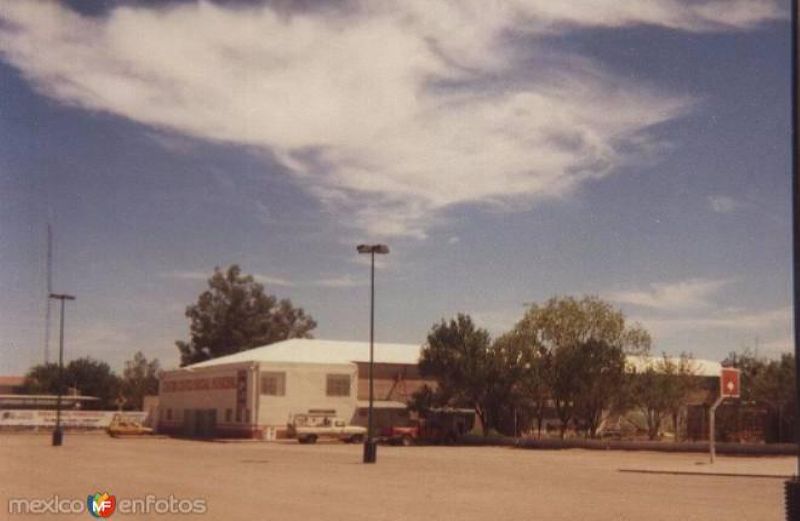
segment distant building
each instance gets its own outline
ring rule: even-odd
[[[0,395],[21,394],[25,378],[24,376],[0,376]]]
[[[369,393],[368,380],[369,344],[364,342],[347,342],[306,339],[291,339],[161,373],[158,424],[159,432],[199,436],[251,437],[283,436],[292,415],[303,413],[323,413],[343,418],[357,424],[365,424]],[[406,403],[415,391],[425,383],[418,374],[417,364],[420,349],[419,345],[376,343],[375,348],[374,384],[376,416],[390,424],[397,417],[408,417]]]
[[[369,393],[369,344],[365,342],[332,341],[312,339],[292,339],[194,364],[161,374],[158,404],[158,431],[166,433],[193,436],[242,437],[254,438],[283,436],[292,415],[304,413],[323,413],[339,417],[359,425],[366,425]],[[426,384],[435,385],[433,381],[423,379],[417,371],[421,345],[376,343],[374,355],[374,376],[376,427],[380,428],[408,421],[407,404],[414,392]],[[696,375],[712,383],[719,375],[720,363],[695,359]],[[629,367],[642,370],[648,361],[639,357],[629,357]]]

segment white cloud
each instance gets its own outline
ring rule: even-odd
[[[616,292],[612,292],[607,295],[610,300],[619,303],[665,311],[675,311],[699,309],[711,306],[711,298],[730,281],[722,279],[690,279],[683,281],[668,283],[653,283],[645,290],[640,290]]]
[[[252,275],[256,281],[269,286],[294,287],[295,283],[289,280],[284,278],[265,275],[256,273]]]
[[[176,271],[159,274],[161,277],[185,280],[200,281],[207,281],[213,274],[213,269],[207,272],[203,271]],[[290,280],[284,278],[271,276],[257,273],[251,274],[256,281],[267,285],[287,287],[293,287],[295,284]]]
[[[490,310],[484,310],[474,311],[469,313],[477,326],[488,330],[493,336],[497,337],[511,330],[523,317],[526,309],[522,306],[518,308],[510,308]]]
[[[739,203],[731,197],[723,195],[712,195],[707,198],[712,210],[717,213],[732,213],[739,205]]]
[[[761,310],[716,310],[701,314],[671,317],[634,316],[630,319],[639,322],[650,332],[658,346],[671,346],[675,351],[686,350],[707,353],[714,350],[719,358],[730,352],[758,343],[759,352],[771,356],[790,351],[793,345],[793,312],[791,306]]]
[[[521,2],[523,11],[547,24],[558,26],[568,25],[590,27],[615,27],[638,24],[646,24],[694,32],[721,31],[752,28],[766,21],[783,18],[788,14],[779,2],[771,0],[712,0],[689,2],[682,0],[613,0],[582,2],[578,8],[575,3],[546,1]]]
[[[267,7],[227,8],[204,2],[165,8],[117,7],[101,18],[81,17],[57,3],[11,0],[0,5],[0,50],[41,92],[63,102],[116,115],[197,138],[235,143],[272,151],[301,185],[353,226],[374,235],[406,235],[423,237],[445,208],[464,203],[499,203],[565,196],[587,179],[606,177],[633,154],[653,149],[652,126],[679,117],[692,102],[607,73],[595,62],[570,55],[544,57],[538,35],[591,27],[620,27],[646,23],[686,31],[745,30],[784,15],[777,2],[762,0],[711,0],[694,4],[668,0],[602,0],[573,4],[548,0],[501,3],[478,1],[352,2],[340,10],[329,8],[286,14]]]
[[[634,317],[632,319],[640,322],[657,333],[667,334],[705,329],[720,329],[742,331],[752,331],[756,332],[773,328],[791,328],[792,314],[792,307],[778,308],[758,311],[736,310],[727,310],[717,311],[701,316],[694,316],[674,318]]]
[[[350,275],[345,275],[341,276],[319,279],[311,285],[329,288],[348,288],[367,285],[369,281],[367,277],[356,278]]]

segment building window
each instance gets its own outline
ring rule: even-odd
[[[350,379],[350,375],[332,374],[328,375],[327,374],[326,396],[350,396],[351,386]]]
[[[278,396],[285,396],[285,392],[286,372],[263,372],[261,378],[261,395]]]
[[[245,423],[251,423],[250,410],[248,407],[245,411]]]
[[[236,421],[237,423],[241,423],[242,421],[242,409],[238,407],[237,406],[236,413]]]
[[[172,409],[170,408],[169,407],[166,411],[166,419],[168,420],[172,420]]]
[[[225,419],[226,423],[231,423],[233,419],[233,413],[232,409],[228,408],[225,413]]]

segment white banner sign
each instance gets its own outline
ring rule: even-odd
[[[81,428],[107,428],[115,415],[120,414],[126,419],[143,423],[148,413],[136,411],[131,412],[101,411],[68,410],[61,413],[61,422],[64,427]],[[0,409],[0,427],[51,427],[55,425],[56,419],[56,410],[6,410]]]

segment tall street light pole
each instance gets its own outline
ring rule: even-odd
[[[61,428],[61,412],[63,389],[64,382],[63,379],[63,357],[64,335],[64,322],[65,300],[75,300],[75,297],[67,294],[54,294],[50,293],[49,298],[61,301],[60,312],[60,326],[59,351],[58,391],[56,409],[56,423],[52,438],[52,446],[61,446],[63,442],[63,432]]]
[[[374,315],[375,277],[375,254],[388,254],[389,250],[388,246],[381,244],[362,244],[357,247],[358,254],[369,254],[371,257],[371,281],[370,304],[370,348],[369,371],[369,397],[368,420],[367,439],[364,446],[363,459],[363,463],[376,463],[376,451],[377,445],[373,436],[373,412],[374,390],[373,367],[374,369]]]
[[[793,287],[795,372],[798,411],[800,411],[800,383],[800,318],[800,261],[800,174],[798,170],[800,166],[800,143],[798,143],[800,128],[800,109],[798,102],[800,83],[800,64],[798,56],[800,52],[800,34],[798,30],[798,0],[791,0],[791,105],[791,144],[793,235]],[[798,449],[798,465],[795,476],[785,483],[786,520],[800,520],[800,428],[795,426]]]

